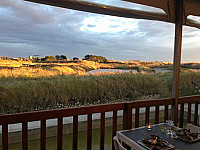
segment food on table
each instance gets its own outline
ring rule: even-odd
[[[173,146],[168,143],[168,142],[161,139],[160,138],[160,137],[155,135],[151,135],[150,134],[151,138],[145,138],[142,140],[143,144],[152,150],[172,150],[173,148]]]
[[[193,142],[199,140],[200,140],[199,133],[191,133],[189,129],[180,129],[176,131],[176,133],[180,139],[181,139],[187,142]]]

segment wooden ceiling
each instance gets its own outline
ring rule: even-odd
[[[166,13],[151,12],[143,10],[127,9],[128,8],[117,7],[106,5],[89,2],[85,1],[73,0],[24,0],[26,1],[38,3],[48,5],[59,7],[76,10],[88,12],[93,13],[108,15],[121,17],[132,18],[140,19],[155,20],[173,23],[175,23],[175,0],[123,0],[121,1],[126,1],[128,3],[133,3],[140,4],[157,8],[161,9]],[[189,15],[198,16],[200,17],[200,0],[184,0],[183,19],[183,25],[185,25],[193,27],[200,28],[200,22],[195,21],[188,18]]]

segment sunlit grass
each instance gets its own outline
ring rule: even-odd
[[[68,63],[57,63],[56,65],[53,63],[41,63],[47,66],[32,67],[6,68],[0,69],[0,113],[14,113],[47,109],[51,109],[84,105],[88,105],[106,103],[110,103],[122,101],[129,101],[141,99],[156,99],[170,97],[171,93],[171,86],[172,80],[171,73],[153,74],[148,74],[143,71],[137,74],[129,73],[121,74],[123,73],[107,73],[88,75],[86,72],[90,70],[102,68],[115,68],[120,66],[123,64],[106,64],[89,61],[83,61],[75,63],[74,62]],[[182,72],[180,86],[180,96],[196,95],[200,93],[200,73],[186,73]],[[9,62],[0,60],[1,63],[7,63]],[[23,61],[17,62],[23,64]],[[12,64],[16,64],[14,60]]]
[[[114,75],[88,76],[63,76],[65,75],[55,77],[29,78],[22,77],[18,78],[0,78],[0,107],[1,113],[12,113],[45,109],[49,109],[72,106],[77,105],[85,105],[105,103],[109,103],[118,101],[131,100],[135,100],[145,96],[151,96],[151,98],[156,95],[156,97],[166,97],[169,95],[167,87],[164,80],[158,77],[152,75],[132,74],[118,74]]]
[[[102,63],[91,61],[82,60],[77,62],[66,62],[62,63],[46,62],[34,63],[30,61],[14,60],[0,60],[0,77],[47,77],[61,75],[82,75],[80,76],[87,75],[87,71],[98,69],[134,69],[139,71],[142,68],[148,70],[149,68],[150,70],[149,65],[151,66],[153,64],[145,64],[142,62],[138,62],[132,63],[126,62],[106,63]],[[105,73],[102,74],[112,74],[109,72]],[[155,63],[154,63],[153,65],[159,65]],[[97,74],[95,75],[100,75],[98,74]]]

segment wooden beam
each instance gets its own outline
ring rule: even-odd
[[[156,8],[160,8],[162,10],[166,12],[168,12],[168,4],[169,0],[152,0],[154,1],[146,0],[122,0],[128,2],[135,3],[148,6]]]
[[[173,74],[172,91],[172,98],[174,99],[174,103],[172,107],[172,117],[174,121],[174,124],[177,125],[178,109],[179,90],[180,76],[180,72],[181,54],[182,38],[182,34],[183,16],[183,0],[176,0],[175,6],[176,4],[175,11],[175,36],[174,49],[174,53],[173,70]]]
[[[122,17],[129,18],[144,19],[151,20],[155,20],[169,22],[168,15],[164,13],[153,12],[149,12],[140,10],[128,9],[120,7],[117,7],[100,4],[83,1],[73,0],[23,0],[26,1],[37,3],[54,6],[64,8],[76,10],[93,13],[108,15]]]
[[[186,19],[186,21],[185,25],[198,28],[200,29],[200,23],[194,20],[190,19]]]
[[[70,9],[87,12],[100,14],[107,15],[122,17],[128,18],[143,19],[150,20],[154,20],[172,23],[175,23],[175,15],[174,8],[175,10],[174,4],[175,6],[174,1],[176,0],[162,0],[162,3],[158,3],[161,1],[159,0],[152,1],[146,0],[122,0],[124,1],[136,3],[145,5],[153,7],[159,8],[165,11],[165,13],[152,12],[139,10],[117,7],[106,5],[76,0],[23,0],[26,1],[31,2],[48,5],[58,7]],[[193,27],[200,28],[200,27],[199,23],[191,20],[192,19],[187,19],[187,21],[182,24]],[[185,17],[186,18],[187,14]]]
[[[187,17],[189,15],[200,16],[200,10],[199,9],[200,5],[200,1],[198,0],[184,0],[184,4],[185,14]]]

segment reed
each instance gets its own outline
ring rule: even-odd
[[[164,80],[158,77],[152,75],[132,74],[118,74],[114,75],[88,76],[64,76],[66,75],[52,77],[32,78],[19,77],[19,78],[12,77],[8,78],[0,78],[0,105],[1,113],[14,113],[30,111],[46,109],[50,109],[64,107],[68,107],[78,105],[85,105],[105,103],[109,103],[119,101],[140,99],[141,97],[148,96],[152,97],[156,95],[158,97],[168,97],[169,94]]]
[[[136,74],[121,74],[101,75],[95,76],[91,75],[86,76],[68,75],[60,75],[49,77],[39,77],[35,78],[25,77],[0,77],[0,114],[11,113],[15,113],[39,110],[78,106],[83,105],[88,105],[106,103],[110,103],[122,101],[131,101],[141,99],[147,99],[166,98],[171,96],[171,89],[172,77],[170,73],[160,74],[143,74],[140,73]],[[200,94],[200,73],[181,73],[180,90],[180,96],[196,95]]]

